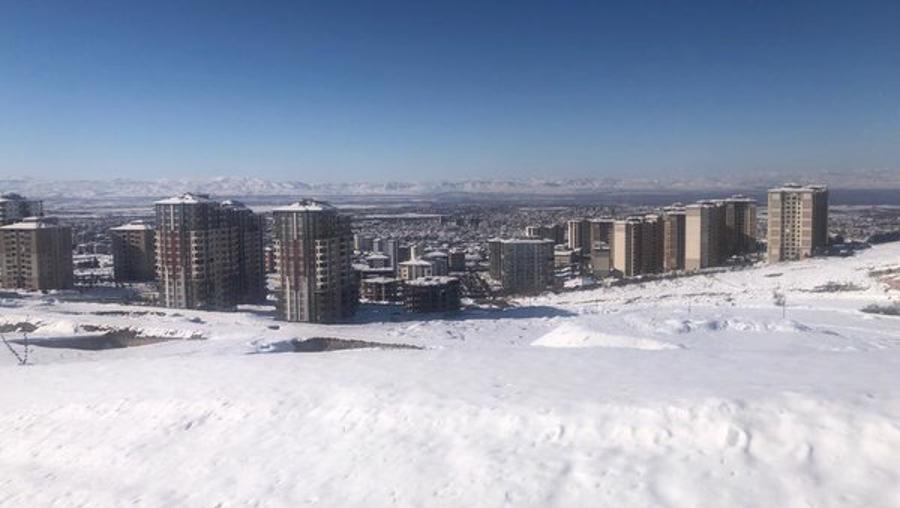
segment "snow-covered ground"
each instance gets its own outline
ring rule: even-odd
[[[268,308],[248,308],[236,313],[207,313],[81,302],[61,295],[0,298],[0,327],[30,323],[34,339],[55,340],[96,335],[100,329],[128,327],[141,335],[176,339],[144,346],[100,351],[32,347],[31,366],[21,368],[5,350],[0,357],[0,506],[495,506],[900,507],[900,317],[861,313],[861,307],[898,302],[900,244],[885,244],[848,259],[824,259],[606,289],[579,291],[526,299],[506,310],[471,309],[456,315],[419,319],[383,308],[364,308],[352,324],[329,326],[275,323]],[[365,349],[320,353],[276,353],[282,340],[318,336],[421,345],[423,350]],[[773,292],[785,294],[786,308],[775,306]]]

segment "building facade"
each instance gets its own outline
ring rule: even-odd
[[[238,302],[248,304],[258,304],[264,302],[268,294],[266,280],[265,251],[264,241],[265,227],[264,217],[254,213],[241,202],[232,200],[222,202],[222,207],[236,228],[237,242],[238,274],[237,284]]]
[[[733,196],[723,201],[724,215],[722,246],[727,256],[739,256],[755,252],[757,248],[757,205],[755,200],[742,196]]]
[[[110,236],[114,267],[114,280],[118,283],[143,282],[152,281],[156,279],[156,232],[154,227],[142,221],[135,221],[110,229]]]
[[[818,185],[802,186],[789,184],[782,187],[768,190],[768,225],[767,229],[768,245],[767,262],[776,262],[801,259],[812,256],[818,251],[827,247],[828,237],[828,199],[829,195],[827,187]]]
[[[460,284],[458,279],[451,277],[443,276],[441,277],[428,277],[420,278],[406,282],[403,289],[403,299],[406,308],[413,312],[444,312],[458,310],[461,304],[460,289]]]
[[[678,206],[673,206],[665,209],[663,215],[663,271],[676,271],[685,269],[685,208]]]
[[[423,277],[429,277],[433,275],[433,264],[423,259],[413,259],[404,262],[400,262],[398,266],[398,271],[400,279],[408,281]]]
[[[160,293],[160,303],[166,307],[209,310],[233,310],[241,300],[240,289],[240,248],[239,229],[229,212],[219,203],[202,194],[187,193],[156,202],[156,242],[157,276]]]
[[[613,240],[612,267],[615,272],[624,277],[632,277],[640,274],[643,265],[641,248],[643,244],[643,236],[642,232],[643,220],[639,217],[630,217],[626,219],[615,221],[613,227]]]
[[[706,201],[687,205],[685,211],[685,270],[694,271],[719,265],[721,260],[721,249],[723,218],[724,209],[720,203]]]
[[[274,210],[274,230],[280,282],[277,312],[280,319],[288,321],[317,322],[325,323],[343,320],[353,315],[358,303],[358,290],[352,266],[354,243],[350,217],[338,213],[336,208],[327,203],[313,200],[305,200]]]
[[[664,224],[662,216],[657,214],[648,214],[643,217],[641,223],[641,255],[640,253],[641,264],[640,273],[645,274],[654,274],[663,272],[664,260]]]
[[[491,274],[493,278],[501,283],[505,291],[512,293],[537,293],[543,291],[553,284],[554,276],[554,241],[547,239],[527,238],[529,239],[495,239],[489,242]]]
[[[550,240],[554,242],[554,244],[561,244],[565,243],[565,230],[562,225],[556,224],[552,225],[526,226],[525,236],[529,238]]]
[[[0,227],[0,283],[0,287],[12,289],[41,290],[67,289],[73,287],[72,231],[70,227],[60,225],[56,220],[48,218],[30,217],[20,222]]]
[[[374,277],[361,280],[361,290],[360,288],[361,297],[371,302],[398,302],[402,300],[402,294],[403,282],[399,279],[391,277]]]
[[[585,219],[577,219],[567,221],[567,228],[568,232],[567,243],[568,248],[573,250],[577,249],[581,249],[582,254],[586,255],[589,254],[591,246],[591,222]]]

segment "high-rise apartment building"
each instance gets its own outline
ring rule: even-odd
[[[280,285],[278,303],[278,315],[281,320],[312,322],[335,322],[352,316],[358,304],[358,291],[352,267],[352,258],[354,243],[350,217],[338,213],[337,209],[327,203],[313,200],[305,200],[274,210],[274,233],[276,240]]]
[[[254,213],[241,202],[234,200],[229,200],[222,203],[224,209],[237,229],[237,246],[238,268],[237,290],[239,295],[238,303],[257,304],[265,301],[267,294],[264,243],[265,224],[263,216]]]
[[[240,270],[240,227],[232,211],[203,194],[186,193],[175,197],[156,202],[156,244],[157,272],[161,303],[167,307],[195,309],[232,310],[244,299],[241,293]]]
[[[565,244],[565,230],[562,225],[556,224],[552,225],[526,226],[525,237],[536,239],[544,239],[553,241],[556,244]]]
[[[588,255],[591,247],[591,224],[589,220],[583,219],[577,219],[567,221],[568,236],[567,243],[569,249],[581,249],[582,255]]]
[[[664,209],[663,218],[663,271],[672,271],[683,270],[685,266],[685,211],[684,207],[676,205]]]
[[[615,220],[611,218],[602,218],[589,220],[589,243],[591,271],[596,275],[601,276],[607,276],[613,267],[614,248],[613,250]]]
[[[466,255],[465,251],[453,249],[454,250],[450,250],[448,257],[448,270],[451,272],[462,272],[466,271]]]
[[[400,242],[398,239],[390,238],[384,241],[384,245],[385,247],[384,254],[388,256],[389,260],[390,266],[394,268],[394,272],[396,273],[399,261],[401,261],[400,256]]]
[[[724,208],[723,226],[721,243],[725,257],[751,253],[756,251],[757,239],[757,210],[756,200],[743,196],[733,196],[721,201]]]
[[[642,231],[643,221],[641,217],[630,217],[626,219],[615,221],[613,228],[612,267],[620,276],[628,277],[639,275],[643,266],[642,255],[643,236]]]
[[[826,247],[828,239],[828,188],[820,185],[802,186],[789,184],[782,187],[768,190],[768,247],[767,258],[768,262],[775,262],[800,259],[814,255],[818,250]]]
[[[66,289],[73,287],[72,233],[70,227],[60,225],[56,220],[49,218],[29,217],[20,222],[0,227],[0,287],[13,289],[42,290]]]
[[[157,270],[156,263],[156,232],[154,227],[142,221],[133,221],[127,224],[110,229],[111,249],[113,257],[115,281],[120,283],[153,281],[156,277]]]
[[[34,217],[43,216],[43,205],[42,201],[34,200],[29,200],[18,194],[14,193],[5,193],[0,196],[0,226],[14,223],[28,217]]]
[[[504,290],[513,293],[536,293],[544,290],[553,284],[554,276],[554,240],[530,238],[526,239],[494,239],[489,242],[491,277],[501,282]]]
[[[694,271],[720,265],[723,259],[724,249],[723,236],[724,214],[725,208],[721,202],[703,201],[685,206],[685,270]]]
[[[664,222],[662,216],[657,214],[649,214],[642,217],[641,232],[641,264],[640,273],[645,274],[651,274],[663,272],[664,260]]]

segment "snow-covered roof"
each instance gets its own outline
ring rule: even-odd
[[[448,257],[448,254],[440,251],[433,251],[427,253],[422,256],[424,258],[439,258]]]
[[[215,202],[209,198],[208,194],[191,193],[183,193],[183,194],[155,202],[155,204],[160,205],[192,204],[209,203]]]
[[[273,211],[278,212],[302,212],[325,211],[337,210],[334,206],[327,202],[311,199],[304,199],[288,205],[274,208]]]
[[[405,261],[398,263],[398,265],[403,266],[431,266],[430,262],[420,259],[411,260]]]
[[[229,208],[238,209],[247,209],[246,205],[242,202],[237,200],[230,199],[222,202],[222,206]]]
[[[444,285],[458,280],[457,278],[445,276],[428,276],[426,277],[422,277],[410,280],[406,282],[407,285],[418,286],[431,286]]]
[[[116,231],[140,231],[153,230],[154,227],[142,220],[137,220],[115,227],[114,227],[109,230]]]
[[[390,257],[384,254],[376,253],[374,253],[366,257],[367,260],[381,260],[390,259]]]
[[[27,217],[20,222],[0,227],[0,229],[7,230],[25,230],[48,229],[53,229],[61,227],[55,218],[43,217]]]
[[[399,282],[400,279],[393,277],[374,277],[370,278],[364,279],[360,282],[365,283],[385,284]]]
[[[494,241],[507,244],[535,244],[550,243],[554,243],[552,240],[540,238],[512,238],[504,239],[498,238],[494,238],[488,241]]]
[[[796,184],[792,183],[788,183],[780,187],[769,189],[769,192],[812,192],[823,191],[827,190],[827,186],[818,184],[808,185],[803,186]]]

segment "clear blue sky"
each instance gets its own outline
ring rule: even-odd
[[[356,1],[289,2],[39,1],[0,2],[0,176],[62,178],[119,176],[132,178],[235,175],[320,182],[326,181],[702,174],[781,169],[799,171],[900,168],[900,2],[837,1],[583,2]]]

